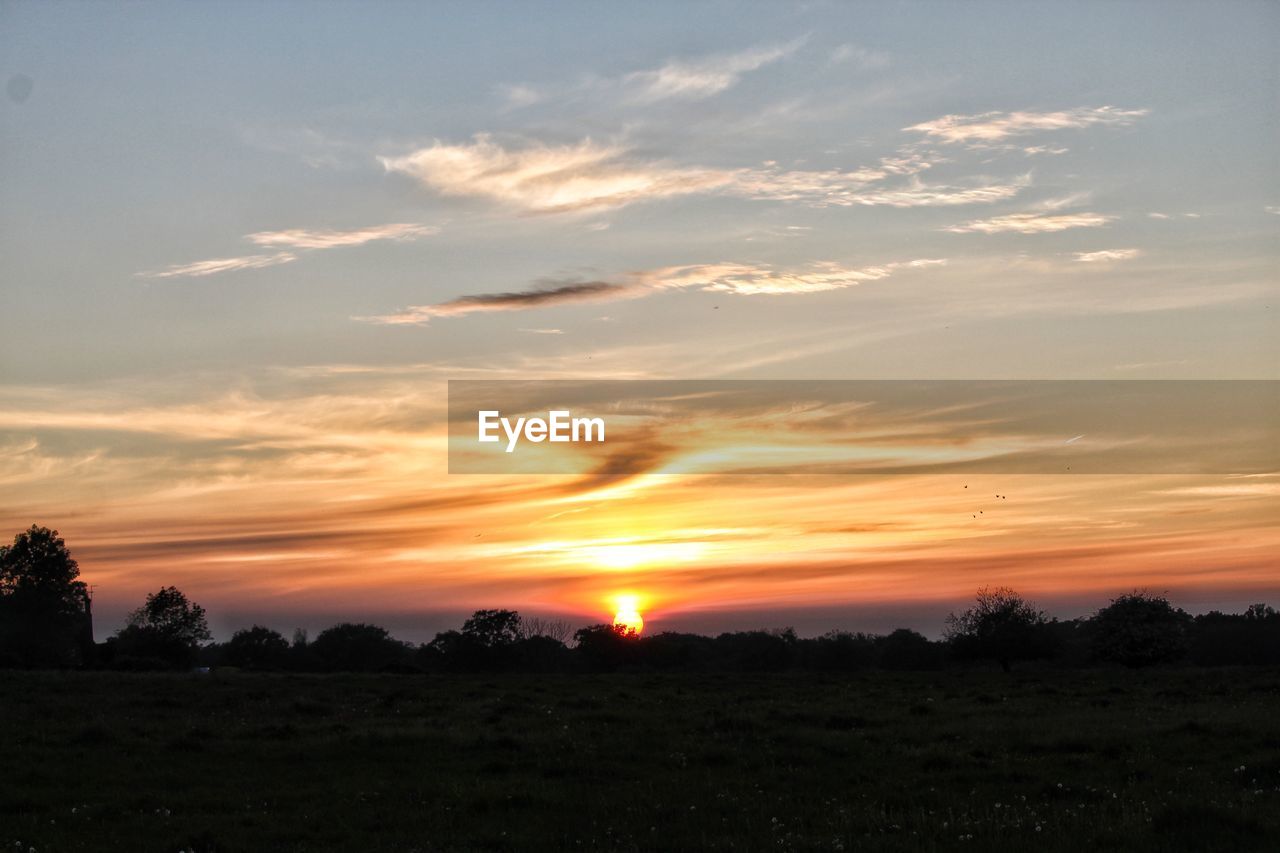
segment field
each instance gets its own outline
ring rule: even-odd
[[[0,672],[0,844],[11,850],[241,851],[246,850],[941,850],[1280,850],[1280,671],[1183,669],[1145,672],[956,672],[819,677],[810,675],[325,676],[218,673],[204,675]]]

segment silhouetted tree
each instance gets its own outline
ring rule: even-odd
[[[1095,614],[1090,623],[1091,647],[1096,658],[1134,667],[1138,667],[1175,661],[1185,656],[1189,647],[1189,630],[1192,620],[1188,614],[1172,605],[1165,597],[1136,591],[1118,597]]]
[[[813,640],[805,641],[807,667],[821,671],[851,671],[870,667],[874,665],[876,657],[875,638],[867,634],[842,631],[833,631]]]
[[[481,670],[487,666],[489,649],[481,644],[474,636],[466,635],[456,629],[438,633],[431,642],[421,647],[417,656],[425,669],[460,672]]]
[[[1207,665],[1280,665],[1280,613],[1265,604],[1253,604],[1242,614],[1225,614],[1215,611],[1194,618],[1190,634],[1190,658],[1195,664]]]
[[[321,668],[330,671],[378,671],[401,668],[409,662],[409,646],[392,638],[384,628],[362,623],[341,623],[323,631],[306,647]]]
[[[190,666],[200,643],[211,639],[203,607],[191,601],[176,587],[168,586],[148,595],[143,605],[130,614],[126,627],[116,634],[117,661],[129,665],[146,665],[151,662],[173,667]]]
[[[550,636],[539,634],[522,639],[511,647],[511,664],[523,671],[538,672],[552,672],[566,669],[570,659],[570,652],[564,643]]]
[[[30,666],[63,666],[84,663],[92,647],[89,597],[86,585],[78,579],[80,569],[57,532],[33,524],[29,529],[16,535],[11,545],[0,546],[0,662]]]
[[[575,632],[575,654],[584,667],[590,670],[612,670],[636,663],[638,657],[639,637],[635,631],[620,625],[598,624],[580,629]]]
[[[517,611],[497,609],[477,610],[463,625],[462,634],[482,646],[488,648],[510,645],[520,639],[521,629],[521,618]]]
[[[564,645],[572,637],[573,631],[572,626],[568,622],[561,620],[550,620],[537,617],[521,619],[519,631],[522,640],[540,637],[550,638]]]
[[[879,652],[879,663],[884,669],[899,670],[922,670],[937,667],[941,660],[938,646],[919,633],[908,629],[898,629],[885,636],[876,638],[875,644]]]
[[[770,671],[788,668],[796,659],[798,640],[793,629],[788,628],[781,631],[754,631],[723,633],[715,638],[715,653],[724,667],[738,671]]]
[[[280,633],[260,625],[254,625],[252,628],[237,630],[223,648],[223,660],[228,665],[251,669],[273,669],[282,667],[285,663],[290,649],[289,643]]]
[[[1280,612],[1265,603],[1255,603],[1248,607],[1242,617],[1245,620],[1251,622],[1263,622],[1276,621],[1280,616]]]
[[[1008,673],[1015,661],[1040,659],[1052,656],[1054,645],[1050,622],[1045,613],[1024,600],[1012,590],[1003,588],[982,588],[977,593],[975,606],[960,614],[950,614],[944,634],[958,656],[963,658],[995,660]]]
[[[1065,620],[1051,620],[1047,626],[1052,635],[1053,656],[1058,666],[1073,667],[1087,666],[1096,660],[1092,647],[1092,621],[1090,617]]]
[[[643,657],[646,664],[657,669],[670,670],[708,670],[716,668],[716,641],[709,637],[689,633],[663,632],[655,635],[646,637],[641,641],[643,646]]]

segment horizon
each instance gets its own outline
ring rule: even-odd
[[[932,641],[942,640],[946,617],[972,607],[975,591],[966,597],[911,604],[873,604],[820,607],[775,607],[735,610],[697,610],[645,613],[643,635],[652,636],[666,631],[714,636],[724,632],[794,630],[802,638],[818,637],[829,632],[867,633],[880,636],[900,628],[912,630]],[[474,611],[363,612],[301,612],[293,622],[272,612],[245,608],[207,613],[214,642],[226,642],[235,631],[261,625],[288,637],[299,628],[313,638],[325,628],[344,623],[367,623],[386,628],[394,638],[414,644],[427,643],[439,633],[459,628]],[[1118,596],[1133,592],[1165,595],[1173,606],[1197,617],[1214,611],[1237,615],[1256,603],[1272,605],[1276,599],[1251,599],[1220,595],[1208,590],[1183,594],[1163,589],[1126,589],[1113,592],[1100,599],[1055,596],[1046,598],[1027,596],[1030,603],[1045,611],[1050,619],[1066,621],[1090,617]],[[562,621],[575,629],[610,621],[608,614],[564,611],[518,611],[522,617]],[[105,615],[94,605],[94,634],[99,643],[123,627],[133,606],[108,610]],[[506,609],[498,601],[475,609]]]

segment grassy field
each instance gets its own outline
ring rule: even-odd
[[[0,672],[0,844],[11,850],[220,850],[936,850],[1280,850],[1280,671],[1175,670],[1158,672],[922,673],[821,677],[809,675],[414,676],[190,675]]]

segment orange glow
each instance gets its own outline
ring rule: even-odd
[[[616,610],[613,620],[614,626],[624,626],[638,634],[642,633],[644,628],[644,620],[639,611],[640,604],[637,595],[620,595],[615,600]]]
[[[573,612],[583,625],[606,618],[640,629],[655,606],[667,617],[715,611],[838,606],[844,603],[963,601],[983,584],[1006,584],[1033,598],[1066,597],[1097,602],[1129,589],[1150,587],[1184,596],[1275,598],[1280,474],[1269,468],[1249,475],[1170,475],[930,474],[872,477],[549,476],[448,475],[438,402],[445,390],[428,382],[405,393],[362,373],[359,395],[339,385],[281,399],[228,395],[160,406],[121,392],[101,397],[0,394],[0,427],[37,436],[13,458],[0,449],[0,491],[24,490],[29,508],[1,512],[6,539],[36,519],[58,526],[96,592],[100,614],[127,612],[161,584],[175,584],[213,613],[238,613],[246,601],[268,601],[281,626],[354,608],[374,614],[404,611],[408,589],[429,588],[431,605],[460,612],[496,606],[529,613]],[[180,477],[161,454],[141,465],[121,454],[83,450],[111,446],[124,432],[144,436],[158,448],[185,447]],[[397,410],[421,412],[426,431],[398,432],[369,417],[371,398]],[[56,454],[37,439],[44,428],[82,437]],[[664,447],[667,460],[699,450],[676,437]],[[109,489],[115,500],[94,504],[67,503],[68,495],[93,496]],[[260,446],[288,452],[244,456],[240,449]],[[726,419],[722,439],[729,443],[739,421]]]

